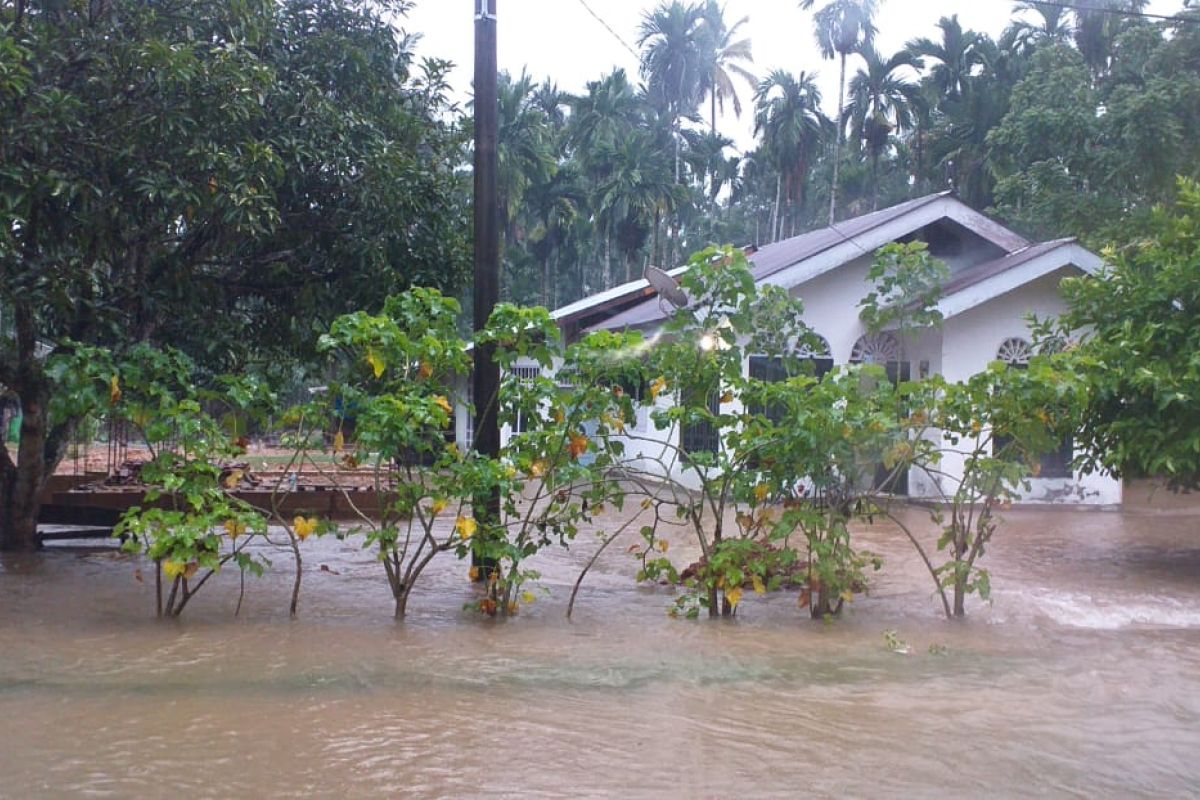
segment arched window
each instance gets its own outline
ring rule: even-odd
[[[1033,349],[1029,342],[1019,337],[1011,337],[1002,342],[997,352],[997,360],[1011,366],[1022,367],[1027,367],[1030,359],[1033,355]]]
[[[895,336],[887,332],[873,334],[867,334],[859,338],[853,347],[849,363],[858,364],[873,364],[883,366],[900,361],[900,349],[899,344]]]
[[[911,371],[909,362],[902,359],[902,351],[898,340],[890,331],[872,334],[866,334],[859,338],[852,349],[849,363],[876,365],[884,367],[890,380],[893,385],[909,381]]]

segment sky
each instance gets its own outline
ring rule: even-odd
[[[635,50],[639,24],[644,14],[658,3],[653,0],[498,0],[498,55],[500,67],[518,75],[524,67],[538,80],[549,75],[564,91],[581,92],[586,84],[618,66],[637,77],[637,58],[585,8],[586,4]],[[760,77],[775,68],[817,73],[828,113],[837,110],[837,64],[822,61],[812,38],[811,13],[800,11],[796,0],[726,0],[726,19],[732,23],[746,16],[749,20],[741,29],[752,42],[755,59],[751,71]],[[936,24],[940,17],[957,14],[964,27],[998,36],[1014,17],[1010,0],[883,0],[877,20],[879,49],[885,53],[893,52],[915,37],[937,38]],[[457,64],[451,80],[459,100],[469,99],[473,62],[473,19],[477,0],[419,0],[402,27],[423,36],[417,53],[447,59]],[[739,120],[729,110],[718,121],[719,130],[743,148],[753,147],[751,87],[740,84],[744,112]],[[1182,0],[1153,0],[1147,11],[1170,15],[1182,9]],[[855,69],[852,59],[847,68],[849,76]]]

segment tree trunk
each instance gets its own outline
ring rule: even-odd
[[[711,96],[711,132],[715,139],[716,131],[716,118],[717,108],[716,85],[715,77],[711,82],[710,86]]]
[[[32,551],[39,547],[36,532],[42,492],[49,472],[46,456],[48,431],[47,407],[48,399],[34,392],[20,394],[22,402],[22,420],[17,460],[15,465],[5,451],[0,460],[0,551]]]
[[[840,68],[838,114],[835,122],[837,127],[835,143],[830,200],[829,224],[833,225],[836,220],[836,210],[838,189],[840,158],[843,130],[844,99],[845,85],[846,53],[840,53]]]
[[[961,581],[956,579],[954,587],[954,592],[953,613],[955,618],[961,618],[965,616],[965,584]]]

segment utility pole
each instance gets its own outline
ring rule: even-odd
[[[473,309],[474,329],[477,333],[486,325],[498,301],[500,256],[497,173],[498,165],[498,121],[497,0],[472,0],[475,13],[474,117],[475,121],[474,164],[474,278]],[[494,345],[476,345],[474,349],[473,393],[476,408],[474,446],[481,457],[498,458],[500,450],[500,436],[497,412],[499,382],[499,370],[494,357]],[[472,506],[483,531],[500,522],[500,497],[497,487],[488,496],[476,498]],[[494,564],[473,559],[480,579],[485,581]]]

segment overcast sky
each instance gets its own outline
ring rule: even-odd
[[[651,0],[498,0],[500,67],[516,74],[526,67],[537,80],[550,75],[563,91],[580,92],[586,84],[619,65],[636,78],[637,59],[587,11],[584,2],[634,49],[642,16],[657,4]],[[760,76],[775,68],[818,72],[827,110],[837,111],[837,62],[823,62],[813,42],[811,12],[800,12],[796,0],[728,0],[726,18],[731,22],[749,16],[741,31],[752,41],[755,60],[751,71]],[[1007,0],[883,0],[877,22],[881,52],[893,52],[914,37],[938,35],[935,26],[940,17],[957,14],[963,26],[998,36],[1012,18],[1013,4]],[[403,27],[423,35],[419,53],[449,59],[457,64],[452,80],[460,99],[469,97],[473,60],[473,19],[476,0],[419,0]],[[752,145],[751,89],[742,85],[743,114],[739,121],[727,107],[725,118],[718,120],[719,129],[744,147]],[[1183,0],[1152,0],[1149,11],[1168,15],[1180,11]],[[847,72],[853,75],[853,62]]]

